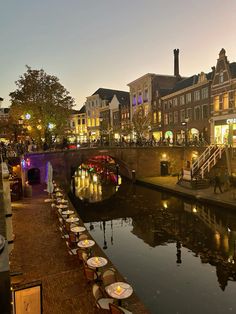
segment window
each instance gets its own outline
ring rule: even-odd
[[[184,105],[185,103],[185,97],[186,96],[182,95],[180,97],[180,105]]]
[[[166,112],[164,115],[164,124],[167,125],[168,125],[168,114]]]
[[[191,101],[191,93],[187,93],[189,94],[186,94],[186,104],[190,103]]]
[[[168,100],[168,109],[171,109],[172,107],[172,100]]]
[[[180,114],[180,118],[181,122],[184,122],[185,120],[185,110],[181,110]]]
[[[174,123],[177,124],[178,122],[178,111],[174,111]]]
[[[163,104],[163,109],[166,110],[167,110],[168,105],[167,101],[164,101]]]
[[[174,113],[170,112],[168,117],[170,125],[172,122],[173,124],[173,114]]]
[[[197,90],[195,91],[194,92],[194,101],[199,101],[200,99],[200,92],[201,91]]]
[[[228,93],[224,93],[223,96],[223,110],[229,109],[227,108],[229,107],[228,100]]]
[[[145,89],[144,94],[144,102],[148,102],[148,89]]]
[[[79,118],[78,120],[78,125],[82,124],[81,123],[81,120]]]
[[[91,120],[92,119],[88,118],[88,125],[90,128],[91,124]]]
[[[173,100],[173,107],[177,107],[178,105],[178,100],[179,99],[175,98]]]
[[[133,98],[132,104],[135,105],[136,105],[136,93],[135,95],[134,93]]]
[[[91,125],[92,127],[95,126],[95,119],[93,117],[91,120]]]
[[[157,121],[157,113],[155,111],[153,114],[153,123],[156,123]]]
[[[138,104],[142,104],[143,100],[142,102],[142,94],[143,93],[139,92],[138,100]]]
[[[85,118],[82,119],[82,124],[85,124]]]
[[[100,119],[98,118],[96,118],[96,126],[99,126],[100,124]]]
[[[187,119],[188,117],[190,121],[192,118],[192,108],[187,108]]]
[[[213,103],[214,111],[219,111],[219,96],[215,96],[213,100]]]
[[[199,107],[195,107],[194,112],[194,116],[195,120],[200,120],[200,108]]]
[[[160,123],[162,118],[162,114],[161,111],[158,111],[158,122]]]
[[[224,81],[224,74],[222,70],[219,74],[219,84],[223,83]]]
[[[206,87],[201,90],[202,98],[203,99],[209,98],[208,97],[208,87]]]
[[[203,105],[202,108],[202,115],[203,119],[208,118],[208,105]]]

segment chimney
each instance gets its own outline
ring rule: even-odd
[[[179,73],[179,49],[174,49],[174,76],[178,77],[180,76]]]

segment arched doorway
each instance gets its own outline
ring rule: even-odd
[[[171,131],[166,131],[165,134],[165,141],[166,139],[167,143],[171,143],[172,145],[173,141],[173,132]]]
[[[31,184],[40,184],[40,169],[38,168],[31,168],[33,169],[29,169],[28,172],[28,183]]]

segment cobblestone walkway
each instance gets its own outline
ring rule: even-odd
[[[11,271],[20,271],[24,274],[19,277],[20,281],[20,285],[37,280],[42,281],[43,297],[43,309],[45,314],[68,314],[79,313],[83,314],[98,313],[104,312],[95,308],[90,286],[85,280],[82,267],[78,262],[75,256],[70,256],[67,252],[65,242],[59,233],[55,216],[50,209],[50,204],[44,202],[46,195],[41,185],[33,187],[33,198],[29,199],[25,198],[23,201],[12,203],[13,211],[13,225],[15,237],[14,249],[10,257],[10,263]]]

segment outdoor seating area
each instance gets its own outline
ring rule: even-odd
[[[58,228],[58,232],[60,232],[61,238],[65,243],[68,253],[78,260],[78,267],[82,268],[83,273],[88,285],[90,286],[94,299],[93,301],[95,308],[112,313],[132,313],[127,307],[127,302],[122,305],[122,299],[128,299],[133,293],[132,287],[127,283],[122,281],[121,275],[113,268],[109,260],[105,256],[101,256],[102,252],[95,242],[91,237],[80,218],[66,197],[66,195],[62,188],[53,181],[53,188],[49,196],[45,201],[51,208],[52,214],[57,220]]]

